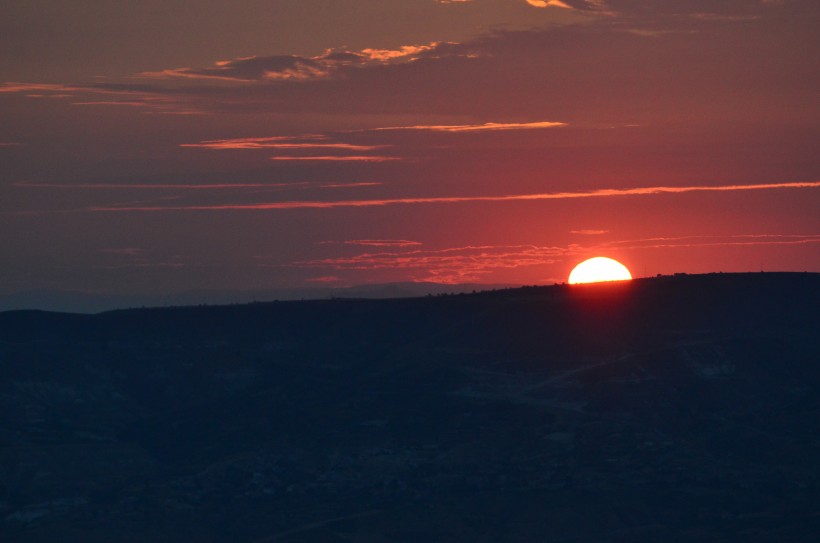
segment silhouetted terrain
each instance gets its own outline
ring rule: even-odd
[[[431,294],[462,293],[493,288],[509,288],[510,285],[444,284],[424,282],[408,283],[367,284],[347,287],[318,287],[257,290],[193,290],[173,293],[149,295],[121,295],[54,290],[33,290],[0,295],[0,312],[25,309],[37,309],[49,311],[81,313],[96,313],[115,309],[141,307],[160,307],[190,305],[222,305],[271,301],[328,299],[335,298],[363,298],[372,299],[417,297]]]
[[[635,542],[816,541],[820,525],[820,275],[766,273],[662,277],[609,285],[533,287],[474,294],[387,300],[335,300],[116,311],[91,316],[24,311],[0,313],[0,538],[4,541],[191,542]]]

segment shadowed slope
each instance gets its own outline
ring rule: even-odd
[[[399,300],[342,300],[119,311],[90,316],[33,312],[0,312],[0,536],[11,542],[80,539],[87,541],[643,541],[810,541],[820,528],[820,437],[815,430],[820,412],[820,341],[820,276],[813,274],[717,274],[658,278],[608,285],[533,287],[475,294]]]

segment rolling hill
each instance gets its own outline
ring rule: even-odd
[[[22,311],[0,312],[0,540],[11,542],[69,541],[316,542],[498,542],[815,541],[820,524],[820,273],[689,274],[601,285],[534,287],[407,299],[294,301],[228,306],[122,310],[91,315]]]

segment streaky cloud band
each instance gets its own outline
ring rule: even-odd
[[[564,127],[568,126],[566,122],[544,121],[538,121],[536,122],[512,123],[501,123],[491,122],[480,124],[458,125],[421,125],[399,126],[375,128],[374,131],[422,131],[445,132],[456,132],[500,131],[515,130],[526,130],[552,128]]]
[[[325,156],[281,156],[271,157],[270,160],[277,161],[314,161],[319,162],[323,161],[334,162],[382,162],[402,160],[402,157],[388,156],[349,155],[329,155]]]
[[[86,183],[74,184],[42,183],[35,183],[19,182],[12,185],[19,188],[48,189],[58,189],[113,190],[204,190],[227,189],[260,188],[300,187],[309,184],[308,182],[282,183],[246,183],[192,184],[147,184],[143,183],[139,184]]]
[[[540,193],[488,196],[417,197],[382,199],[322,201],[290,201],[247,204],[234,204],[187,206],[143,206],[113,207],[99,206],[87,208],[83,211],[98,212],[119,212],[204,211],[254,211],[300,209],[326,209],[352,207],[375,207],[393,205],[468,203],[491,202],[505,202],[551,200],[629,196],[638,196],[700,192],[720,192],[785,189],[816,188],[820,187],[820,181],[808,181],[806,182],[794,182],[740,185],[736,184],[710,186],[704,185],[673,187],[675,186],[663,186],[617,189],[599,189],[591,191]]]

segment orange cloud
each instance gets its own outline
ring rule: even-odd
[[[572,7],[565,3],[558,0],[526,0],[528,4],[532,6],[541,8],[552,7],[556,7],[568,9],[573,9]]]
[[[42,92],[65,92],[79,90],[82,88],[58,84],[41,84],[31,83],[9,82],[7,83],[3,83],[0,87],[0,93],[29,93],[33,91]]]
[[[292,209],[327,209],[349,207],[370,207],[405,204],[436,204],[482,202],[501,202],[524,201],[553,200],[626,196],[640,196],[664,194],[677,194],[695,192],[720,192],[809,188],[820,188],[820,182],[808,182],[775,183],[751,185],[691,186],[676,187],[662,186],[623,189],[601,189],[583,192],[565,192],[486,196],[424,197],[360,200],[314,201],[293,201],[246,204],[230,204],[199,206],[164,206],[92,207],[85,210],[96,212],[153,211],[239,211],[277,210]],[[289,157],[294,160],[300,157]],[[349,157],[334,157],[343,159]],[[327,160],[334,160],[328,156]]]
[[[200,105],[223,107],[227,103],[221,99],[215,104],[211,102],[215,90],[222,99],[233,91],[232,87],[221,83],[237,83],[245,87],[275,83],[308,81],[332,78],[340,74],[349,75],[350,70],[396,64],[407,64],[424,57],[464,56],[453,49],[454,43],[432,42],[428,44],[406,45],[396,49],[365,48],[360,51],[328,50],[318,56],[282,55],[260,57],[252,56],[218,61],[204,68],[186,67],[139,73],[138,77],[159,82],[148,85],[126,81],[117,83],[101,82],[84,85],[9,82],[0,84],[0,93],[15,93],[38,98],[61,98],[70,100],[79,105],[110,105],[138,107],[176,114],[201,114]],[[176,85],[181,79],[190,82],[202,80],[202,85]]]
[[[320,161],[361,162],[381,162],[401,160],[401,157],[385,156],[367,156],[365,155],[349,156],[326,155],[328,156],[282,156],[272,157],[269,159],[276,161]]]
[[[362,50],[361,53],[371,60],[384,61],[388,61],[405,57],[415,56],[421,53],[432,50],[440,44],[437,42],[433,42],[429,45],[416,45],[404,46],[396,50],[367,48]]]
[[[422,130],[448,132],[463,132],[486,131],[511,130],[539,129],[561,127],[568,126],[565,122],[538,121],[540,122],[516,123],[500,123],[490,122],[481,124],[461,125],[425,125],[403,126],[385,127],[373,129],[378,131],[399,130]]]
[[[312,60],[294,56],[279,56],[275,57],[249,57],[239,58],[232,61],[217,61],[213,67],[200,69],[187,67],[140,73],[140,77],[152,79],[169,79],[176,78],[200,80],[212,80],[229,82],[248,83],[259,81],[305,80],[326,77],[330,75],[330,71]]]
[[[328,49],[320,55],[309,57],[297,55],[280,55],[261,57],[254,56],[218,61],[209,67],[203,68],[185,67],[140,73],[140,77],[152,79],[199,79],[241,83],[283,81],[304,81],[331,77],[344,68],[396,63],[411,62],[425,54],[436,50],[443,42],[432,42],[426,45],[408,45],[395,49],[382,49],[368,48],[356,51]]]
[[[302,141],[304,137],[292,138],[275,136],[273,137],[228,139],[218,140],[208,140],[197,143],[181,144],[180,147],[191,148],[220,149],[218,150],[229,149],[233,150],[242,149],[335,149],[357,151],[367,151],[387,147],[383,145],[361,145],[338,142]],[[324,137],[308,137],[308,139],[320,140]]]

